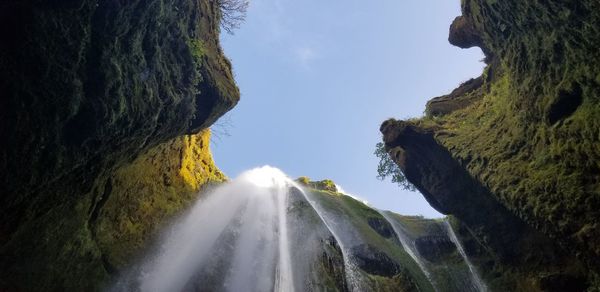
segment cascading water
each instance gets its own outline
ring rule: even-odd
[[[356,265],[352,261],[350,253],[348,249],[344,244],[342,238],[339,234],[343,231],[338,228],[338,225],[332,215],[325,211],[318,203],[316,199],[308,196],[306,192],[302,191],[307,200],[311,205],[327,228],[331,233],[340,247],[343,257],[346,283],[350,291],[359,291],[364,290],[361,284],[361,276]]]
[[[323,254],[318,245],[327,236],[333,235],[338,246],[344,246],[333,230],[317,231],[322,224],[329,229],[331,222],[320,213],[316,203],[308,198],[303,189],[278,169],[266,166],[245,172],[239,177],[217,188],[199,200],[185,216],[165,233],[157,251],[146,260],[124,275],[111,290],[116,291],[147,291],[151,292],[192,291],[294,291],[306,290],[307,285],[320,285],[317,280],[309,279],[308,273],[311,269],[309,258],[319,260]],[[304,232],[295,235],[295,242],[291,243],[288,223],[290,206],[290,197],[295,189],[296,199],[309,203],[312,210],[304,211],[302,218],[294,217],[294,232]],[[316,212],[322,223],[306,223],[310,219],[309,212]],[[352,266],[345,263],[346,251],[341,247],[346,273],[352,274]],[[301,251],[296,254],[292,266],[292,251]],[[354,277],[349,276],[350,286]]]
[[[378,211],[392,227],[396,236],[401,243],[405,250],[409,255],[417,264],[421,270],[425,275],[435,290],[438,291],[431,274],[417,250],[414,241],[409,238],[404,230],[404,228],[400,225],[384,211]]]
[[[379,216],[376,210],[337,191],[303,188],[277,169],[268,166],[251,170],[203,195],[200,200],[165,232],[145,259],[124,271],[110,291],[172,292],[187,291],[347,291],[410,290],[433,291],[431,275],[416,249],[413,241],[404,232],[400,223],[390,218],[391,213],[379,212],[391,225],[398,239],[406,249],[404,253],[389,229],[385,230],[373,224]],[[457,290],[439,289],[439,291],[461,291]],[[413,280],[397,281],[405,277]]]
[[[476,287],[477,291],[484,292],[488,291],[487,287],[479,275],[475,267],[467,256],[463,247],[461,243],[458,239],[450,223],[445,219],[444,225],[450,239],[456,246],[460,254],[467,265],[469,270],[472,282]]]
[[[232,291],[294,291],[294,280],[290,254],[286,216],[288,194],[293,182],[277,169],[269,167],[263,167],[246,172],[236,179],[217,188],[197,203],[181,221],[176,223],[163,237],[162,243],[156,254],[138,268],[133,279],[122,279],[113,290],[129,290],[133,287],[141,291],[164,292],[190,290],[194,285],[195,278],[204,266],[212,264],[207,270],[224,270],[226,275],[209,276],[222,278],[221,287],[212,287],[219,290]],[[230,264],[225,263],[220,259],[215,259],[215,255],[227,254]]]

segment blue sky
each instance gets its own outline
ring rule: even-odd
[[[375,207],[409,215],[440,216],[418,193],[405,191],[390,182],[376,180],[377,158],[373,155],[375,144],[381,140],[379,125],[387,118],[394,117],[399,119],[422,116],[425,104],[430,98],[448,93],[464,80],[480,75],[484,65],[480,60],[484,57],[479,49],[462,50],[447,43],[448,29],[452,20],[460,14],[460,0],[434,0],[403,1],[393,0],[360,1],[354,0],[252,0],[246,21],[234,36],[222,35],[222,46],[233,64],[236,79],[241,91],[241,103],[213,126],[212,149],[216,163],[228,176],[235,177],[245,170],[264,165],[276,166],[292,177],[307,176],[314,180],[331,178],[346,191],[364,199]]]

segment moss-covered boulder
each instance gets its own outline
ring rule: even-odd
[[[327,179],[319,181],[311,181],[308,177],[304,176],[299,178],[296,181],[305,186],[319,190],[332,192],[337,194],[338,190],[336,185],[332,180],[328,179]]]

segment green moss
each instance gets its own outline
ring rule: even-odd
[[[365,273],[365,275],[370,281],[369,285],[375,289],[381,289],[384,291],[393,291],[393,286],[397,289],[413,285],[419,287],[420,291],[433,291],[433,288],[419,267],[405,251],[395,237],[386,238],[382,236],[368,224],[369,219],[377,219],[382,222],[386,222],[384,217],[377,211],[361,202],[350,197],[339,193],[325,190],[312,189],[313,197],[317,199],[320,205],[328,211],[337,216],[352,226],[360,235],[364,243],[384,253],[395,261],[402,267],[402,271],[397,277],[391,278],[381,277]]]
[[[181,137],[155,147],[140,155],[135,161],[120,168],[112,175],[98,179],[92,191],[82,196],[80,200],[53,207],[41,217],[25,222],[9,243],[0,248],[2,254],[10,252],[11,256],[30,259],[25,263],[18,265],[18,269],[5,270],[6,274],[0,281],[0,286],[12,290],[39,291],[97,291],[117,273],[135,258],[142,249],[152,242],[153,237],[159,229],[196,199],[199,189],[222,181],[226,178],[214,165],[208,146],[210,135],[208,130],[197,135]]]
[[[0,125],[0,162],[4,171],[0,171],[0,223],[0,270],[4,276],[0,280],[0,291],[94,291],[102,278],[122,266],[128,257],[152,235],[154,229],[193,200],[195,192],[217,176],[218,171],[207,157],[207,146],[193,146],[201,142],[200,136],[179,137],[206,129],[237,102],[239,94],[231,73],[231,65],[224,56],[219,43],[219,6],[210,0],[92,1],[64,2],[48,5],[27,0],[2,5],[0,21],[3,28],[14,27],[6,39],[0,55],[3,102],[0,110],[4,121]],[[136,159],[137,167],[129,164]],[[165,162],[163,169],[156,165]]]
[[[600,257],[600,228],[596,222],[600,205],[600,178],[596,174],[600,168],[600,102],[600,83],[596,80],[599,74],[600,60],[597,56],[597,46],[600,42],[600,11],[595,1],[580,1],[575,4],[519,1],[472,1],[463,1],[463,14],[471,19],[482,36],[486,47],[494,54],[488,67],[484,73],[488,92],[471,106],[442,117],[426,117],[411,123],[434,131],[436,140],[442,145],[478,180],[488,187],[500,202],[530,225],[557,239],[588,261],[592,268]]]
[[[208,147],[210,136],[210,131],[204,131],[197,135],[185,136],[160,145],[137,158],[134,162],[118,170],[111,178],[112,189],[99,212],[99,219],[94,223],[96,240],[106,260],[114,267],[119,269],[125,266],[140,251],[148,245],[153,235],[171,219],[174,215],[178,214],[195,200],[200,189],[206,186],[224,181],[225,177],[215,166]]]
[[[297,178],[296,181],[305,186],[308,186],[310,182],[310,179],[308,177],[304,176]]]
[[[198,64],[200,64],[203,57],[207,55],[207,51],[206,46],[202,40],[196,39],[191,39],[189,40],[188,41],[188,45],[191,53],[194,58]]]
[[[305,186],[318,190],[326,191],[334,193],[338,192],[336,184],[331,180],[327,179],[319,181],[310,181],[309,177],[304,176],[303,177],[299,177],[296,181]]]

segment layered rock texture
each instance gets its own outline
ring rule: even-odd
[[[301,242],[315,230],[326,227],[331,238],[319,245],[332,246],[343,253],[338,255],[327,253],[311,268],[314,278],[321,282],[323,277],[339,279],[338,273],[345,273],[344,281],[326,281],[326,285],[319,287],[307,287],[304,291],[419,291],[461,292],[478,291],[473,285],[468,266],[464,258],[460,254],[456,245],[450,238],[447,219],[427,219],[417,216],[404,216],[387,211],[378,210],[345,194],[339,192],[331,180],[311,181],[304,176],[297,180],[309,192],[310,204],[303,200],[296,200],[292,203],[293,207],[288,209],[292,217],[299,217],[292,220],[292,231],[304,236],[296,240]],[[297,256],[308,257],[311,253],[311,249],[306,247],[306,253]],[[312,214],[311,205],[316,206],[317,214]]]
[[[0,146],[0,291],[94,291],[122,267],[172,215],[193,200],[196,192],[212,181],[222,181],[224,177],[213,164],[208,147],[209,133],[204,130],[238,102],[239,92],[233,80],[230,63],[223,55],[219,42],[219,8],[216,2],[207,0],[79,1],[51,1],[46,3],[25,0],[0,2],[0,30],[3,40],[0,50]]]
[[[435,98],[428,103],[425,117],[418,120],[403,121],[387,120],[381,127],[387,150],[406,176],[438,211],[456,216],[463,239],[472,238],[466,252],[480,258],[478,262],[493,290],[546,291],[595,291],[599,289],[600,235],[600,114],[600,3],[592,1],[501,1],[463,0],[462,5],[463,15],[457,18],[451,26],[449,39],[452,44],[464,48],[475,46],[482,48],[488,65],[481,77],[467,81],[449,95]]]

